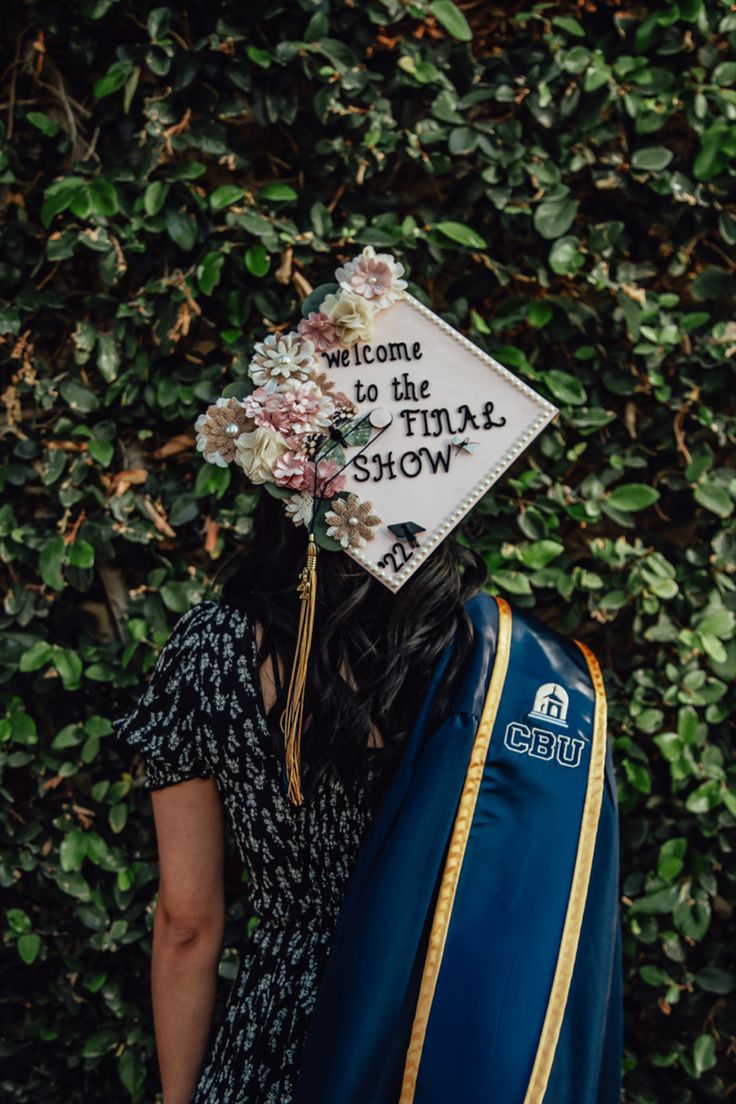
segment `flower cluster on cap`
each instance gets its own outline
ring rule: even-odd
[[[196,446],[207,461],[223,467],[236,462],[252,483],[270,485],[284,501],[287,514],[295,524],[310,527],[317,504],[324,499],[335,499],[327,519],[332,523],[326,531],[344,548],[356,548],[373,538],[372,527],[380,523],[369,503],[361,503],[355,494],[343,496],[347,480],[335,455],[334,439],[345,439],[359,412],[350,397],[336,390],[334,382],[322,371],[318,358],[324,353],[372,340],[375,315],[400,300],[406,288],[403,266],[390,255],[366,246],[357,257],[335,271],[337,290],[323,298],[318,308],[301,319],[295,331],[270,334],[257,343],[247,372],[255,389],[243,399],[221,397],[193,423],[197,433]]]

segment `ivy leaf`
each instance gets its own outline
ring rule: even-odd
[[[19,955],[23,962],[28,965],[32,964],[37,957],[41,947],[41,941],[40,936],[35,932],[21,934],[18,939],[17,946]]]
[[[483,237],[470,227],[460,222],[444,220],[435,224],[433,227],[446,237],[460,245],[475,249],[481,249],[486,248],[487,243]]]
[[[659,500],[661,494],[655,489],[645,484],[632,483],[618,485],[607,498],[607,502],[616,509],[627,512],[635,512],[647,508]]]
[[[215,190],[210,197],[210,207],[215,213],[235,203],[244,196],[244,189],[234,185],[223,185]]]
[[[716,1063],[715,1048],[715,1041],[712,1035],[708,1034],[702,1034],[695,1041],[693,1048],[693,1063],[698,1074],[701,1074],[713,1068]]]
[[[733,500],[725,489],[714,481],[704,480],[695,487],[694,497],[698,504],[720,517],[725,518],[729,517],[733,511]]]
[[[661,171],[669,165],[674,155],[672,151],[661,146],[642,148],[634,152],[631,161],[632,168],[637,170],[648,171]]]
[[[562,403],[568,405],[580,405],[586,402],[587,396],[585,389],[578,379],[565,371],[558,369],[552,369],[544,373],[543,378],[555,398]]]
[[[270,262],[269,257],[264,246],[260,243],[249,248],[245,254],[245,263],[246,267],[251,274],[259,278],[264,276],[268,273],[270,266]]]
[[[53,589],[62,590],[64,586],[64,581],[61,569],[64,557],[65,547],[63,537],[58,533],[47,541],[41,551],[39,558],[39,571],[44,582]]]
[[[197,223],[193,217],[182,212],[169,209],[166,213],[166,229],[172,241],[185,251],[190,251],[194,246],[197,236]]]
[[[535,210],[533,218],[534,227],[541,236],[546,239],[553,239],[558,238],[567,233],[576,217],[578,205],[576,201],[568,198],[552,199],[542,201]]]
[[[161,181],[153,181],[147,187],[143,197],[143,206],[147,215],[154,216],[162,209],[169,191],[169,185]]]
[[[127,81],[133,67],[129,61],[119,61],[113,63],[103,77],[97,80],[94,86],[94,95],[95,99],[100,99],[113,93],[120,89]]]
[[[258,196],[258,200],[266,202],[292,202],[298,199],[298,194],[290,185],[278,182],[274,182],[265,185],[259,189]]]
[[[470,42],[473,38],[473,32],[464,14],[452,0],[433,0],[429,7],[430,12],[452,37],[461,42]]]

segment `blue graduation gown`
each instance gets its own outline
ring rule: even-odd
[[[452,652],[449,647],[440,659],[390,787],[364,839],[344,899],[306,1039],[293,1104],[620,1104],[622,1025],[618,815],[614,769],[606,731],[605,693],[596,659],[584,646],[560,636],[529,614],[481,594],[466,606],[474,626],[474,646],[452,701],[441,720],[432,719],[432,704]]]

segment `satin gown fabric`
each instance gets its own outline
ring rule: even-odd
[[[451,655],[449,648],[438,664],[390,789],[364,838],[345,895],[309,1027],[293,1104],[438,1104],[452,1099],[472,1104],[524,1104],[550,998],[570,894],[590,765],[595,699],[585,658],[579,648],[525,612],[514,611],[509,664],[470,826],[423,1039],[416,1082],[406,1091],[405,1066],[440,883],[471,753],[483,713],[496,654],[499,621],[497,602],[482,594],[467,605],[475,629],[473,650],[449,709],[441,721],[430,723],[433,700]],[[621,1031],[620,927],[618,907],[618,824],[613,762],[607,748],[604,785],[579,941],[564,1009],[557,1009],[559,1033],[541,1104],[613,1104],[620,1099]],[[568,695],[556,720],[532,715],[545,686]]]

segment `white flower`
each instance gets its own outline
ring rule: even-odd
[[[341,288],[364,299],[373,310],[384,310],[403,297],[407,284],[403,278],[404,266],[387,253],[377,254],[372,246],[368,245],[357,258],[336,270],[335,276]],[[325,311],[324,302],[320,310]]]
[[[285,509],[287,514],[294,525],[300,525],[309,526],[312,520],[314,505],[314,497],[306,492],[302,493],[292,496],[285,500]]]
[[[272,334],[267,336],[264,341],[255,344],[255,351],[248,370],[250,377],[257,387],[264,387],[269,391],[273,391],[286,380],[305,381],[317,370],[318,366],[314,356],[315,350],[313,342],[303,338],[297,331],[284,334]]]
[[[273,469],[276,462],[287,450],[288,446],[280,433],[268,427],[260,427],[251,432],[243,433],[236,440],[236,461],[243,469],[247,477],[254,483],[259,484],[273,481]]]

